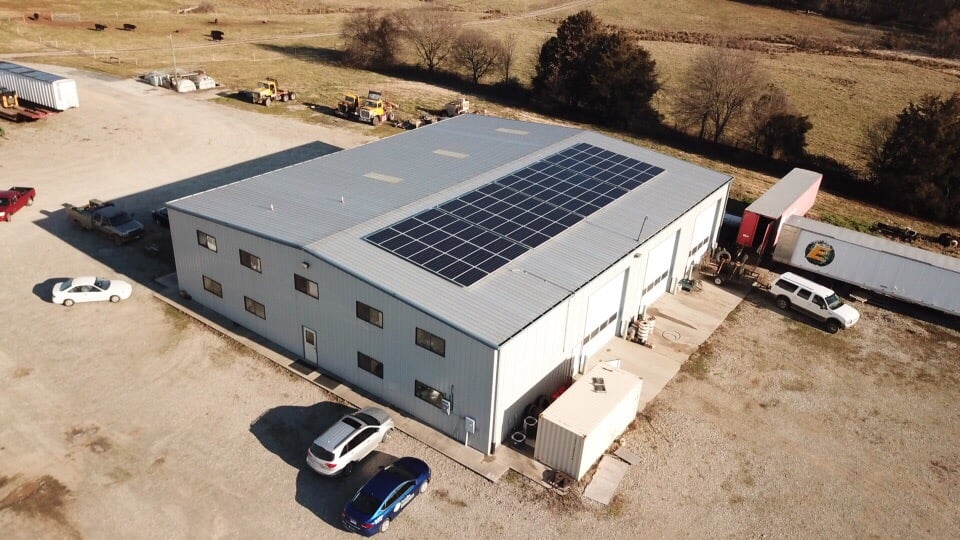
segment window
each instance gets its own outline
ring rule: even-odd
[[[294,281],[295,289],[307,295],[317,299],[319,298],[319,291],[317,283],[297,274],[294,274]]]
[[[251,269],[261,274],[261,259],[258,257],[241,249],[239,252],[240,257],[240,261],[242,265]]]
[[[691,247],[691,248],[688,255],[693,256],[696,252],[707,244],[709,240],[709,236],[705,238],[695,245]]]
[[[383,313],[380,311],[361,302],[357,301],[356,304],[356,317],[366,321],[378,327],[383,328]]]
[[[358,367],[374,375],[379,378],[383,379],[383,364],[375,359],[363,353],[358,351],[357,356],[357,361]]]
[[[667,278],[669,271],[670,270],[666,270],[659,276],[653,281],[645,287],[642,293],[644,295],[646,294],[655,288]]]
[[[415,382],[415,396],[438,408],[442,408],[441,400],[444,400],[446,397],[443,393],[417,380]]]
[[[217,247],[216,238],[205,233],[201,231],[197,230],[197,236],[198,244],[214,252],[217,252]]]
[[[809,299],[811,297],[812,293],[813,292],[803,289],[801,289],[797,292],[797,296],[805,300]]]
[[[376,428],[371,427],[365,429],[344,446],[343,453],[344,454],[351,451],[365,441],[370,437],[376,432]]]
[[[445,340],[420,328],[416,328],[416,344],[441,356],[445,356]]]
[[[213,294],[221,298],[223,297],[222,288],[222,284],[204,275],[203,278],[203,285],[204,289]]]
[[[265,309],[264,305],[250,298],[245,296],[244,298],[245,306],[245,310],[261,318],[262,319],[266,319],[265,313]]]
[[[781,279],[776,282],[776,286],[788,292],[794,292],[798,289],[797,285]]]

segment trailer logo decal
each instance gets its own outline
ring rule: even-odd
[[[825,266],[830,264],[835,258],[835,251],[833,247],[823,240],[809,243],[805,250],[804,255],[807,261],[817,266]]]

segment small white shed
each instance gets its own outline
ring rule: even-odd
[[[642,379],[636,375],[602,362],[582,376],[542,413],[539,419],[534,452],[535,459],[554,469],[561,471],[579,480],[625,430],[635,418],[639,407]]]

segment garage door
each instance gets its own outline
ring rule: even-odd
[[[706,251],[708,246],[713,229],[714,217],[716,214],[716,207],[706,209],[697,216],[694,226],[689,254],[691,259],[699,260]]]
[[[582,343],[582,356],[590,356],[604,346],[609,340],[615,336],[621,305],[624,277],[622,273],[612,279],[591,295],[588,301],[587,314]]]
[[[643,297],[643,304],[648,305],[654,301],[666,291],[670,281],[670,276],[678,234],[674,235],[663,241],[651,251],[648,259],[647,268],[644,280]]]

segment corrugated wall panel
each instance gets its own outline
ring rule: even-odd
[[[476,432],[469,437],[470,446],[487,453],[490,445],[494,350],[402,302],[393,296],[297,249],[201,220],[171,209],[170,216],[180,287],[190,293],[194,300],[223,314],[232,320],[273,341],[299,358],[303,356],[302,326],[317,331],[319,369],[368,392],[394,407],[404,411],[458,440],[464,440],[464,416],[471,416],[476,422]],[[414,395],[416,379],[445,394],[452,404],[450,415]],[[415,344],[417,326],[445,340],[446,354],[442,357]],[[379,328],[355,316],[357,300],[383,313],[383,327]],[[383,364],[383,380],[358,368],[357,351],[374,358]],[[294,289],[294,273],[318,283],[319,299],[315,299]],[[261,257],[261,274],[240,264],[239,249]],[[265,305],[266,321],[244,310],[244,295]],[[216,237],[218,251],[214,253],[197,243],[197,229]],[[218,281],[224,287],[222,299],[203,289],[203,274]]]

